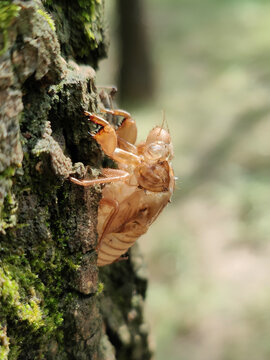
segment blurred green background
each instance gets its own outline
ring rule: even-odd
[[[144,139],[150,129],[162,121],[162,110],[165,110],[175,149],[174,166],[175,173],[179,178],[173,200],[147,234],[138,240],[147,262],[150,281],[148,291],[146,315],[151,327],[151,340],[156,351],[155,360],[270,360],[270,350],[270,165],[270,1],[253,0],[147,0],[146,6],[156,84],[156,98],[145,106],[125,108],[136,118],[139,131],[139,139]],[[117,13],[114,2],[107,0],[107,12],[111,45],[108,59],[102,62],[97,77],[98,84],[116,84],[118,66],[116,32]]]

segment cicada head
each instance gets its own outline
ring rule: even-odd
[[[151,130],[146,140],[144,150],[144,155],[147,161],[163,161],[165,160],[168,161],[173,158],[173,149],[171,141],[171,137],[169,132],[161,127],[158,126]]]

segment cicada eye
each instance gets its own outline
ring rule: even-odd
[[[170,153],[168,145],[161,141],[157,141],[150,144],[146,147],[145,154],[144,154],[146,158],[150,160],[150,161],[165,160],[169,158]]]

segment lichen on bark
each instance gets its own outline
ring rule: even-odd
[[[101,186],[83,189],[69,182],[69,175],[75,173],[79,176],[98,175],[104,156],[95,142],[88,135],[90,125],[82,114],[85,109],[96,113],[100,102],[95,83],[95,71],[89,65],[96,66],[98,59],[105,55],[106,43],[104,37],[103,2],[96,0],[88,1],[78,0],[71,3],[64,1],[17,0],[0,2],[0,18],[5,18],[0,27],[0,42],[2,51],[0,59],[0,263],[0,359],[79,359],[109,359],[118,354],[120,360],[125,352],[135,354],[140,349],[150,356],[147,346],[147,333],[141,334],[136,339],[142,319],[142,306],[135,308],[138,314],[136,322],[131,326],[129,319],[129,309],[133,309],[132,296],[137,293],[142,300],[145,294],[146,279],[142,280],[135,270],[133,256],[127,264],[112,266],[110,270],[103,271],[102,279],[98,278],[95,249],[97,240],[96,228],[98,203],[101,197]],[[131,292],[124,289],[112,291],[119,281],[123,268],[129,278]],[[112,319],[107,309],[114,307],[116,312],[120,311],[121,298],[127,294],[127,305],[120,318]],[[84,62],[88,65],[79,65],[77,61]],[[118,319],[120,332],[116,331]],[[130,359],[140,359],[133,354]]]

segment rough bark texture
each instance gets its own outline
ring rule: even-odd
[[[98,170],[104,162],[104,156],[95,142],[88,135],[89,125],[83,114],[83,110],[98,112],[99,100],[95,84],[95,72],[89,65],[96,66],[98,59],[106,54],[106,43],[104,39],[103,2],[99,0],[49,1],[32,0],[26,1],[1,1],[0,6],[0,103],[1,110],[0,133],[0,345],[0,360],[7,359],[147,359],[151,357],[147,342],[148,328],[143,322],[142,310],[146,287],[146,278],[142,260],[136,248],[131,251],[130,261],[112,265],[98,272],[95,249],[97,238],[96,228],[98,203],[101,196],[101,187],[83,188],[70,183],[68,178],[71,173],[81,176],[98,175]]]

